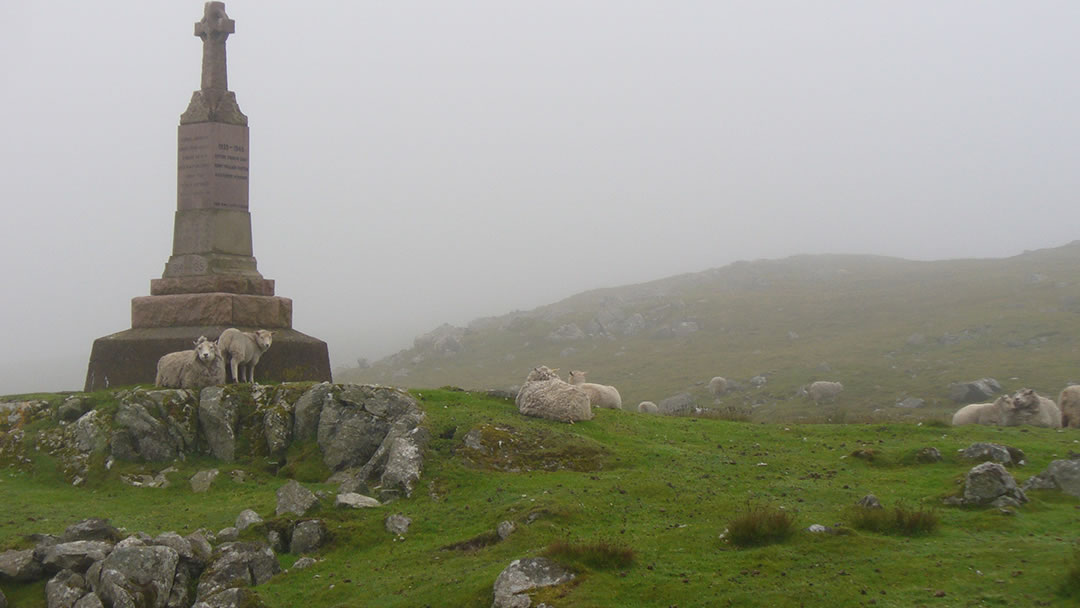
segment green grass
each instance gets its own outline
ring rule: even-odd
[[[511,403],[468,392],[418,390],[432,436],[422,479],[412,497],[375,509],[337,510],[326,504],[319,511],[335,541],[316,555],[323,561],[308,569],[281,574],[255,590],[269,606],[490,607],[492,582],[511,561],[565,546],[555,558],[580,571],[573,584],[539,593],[534,599],[563,607],[642,606],[712,606],[719,600],[737,606],[866,606],[956,605],[959,597],[971,605],[1074,605],[1076,596],[1063,595],[1063,558],[1080,540],[1078,499],[1053,491],[1029,492],[1030,501],[1008,517],[993,509],[938,507],[936,532],[913,536],[859,530],[843,536],[800,532],[811,524],[851,526],[848,509],[861,497],[872,492],[886,505],[935,506],[958,490],[957,482],[971,466],[956,454],[975,441],[993,441],[1024,449],[1030,464],[1010,470],[1020,482],[1076,448],[1080,432],[1031,428],[943,427],[923,424],[765,424],[692,417],[662,417],[601,409],[594,420],[570,425],[519,416]],[[259,458],[229,464],[202,458],[158,465],[126,464],[94,475],[80,488],[65,482],[47,455],[31,449],[33,464],[27,470],[0,468],[0,548],[29,547],[28,533],[57,533],[83,517],[103,516],[132,532],[220,530],[247,507],[272,520],[277,489],[286,479]],[[784,542],[742,548],[719,537],[748,503],[776,507],[797,515],[798,529]],[[463,439],[471,429],[513,429],[515,439],[494,462],[524,462],[524,453],[538,465],[497,468],[465,451]],[[121,483],[120,474],[159,471],[168,464],[178,467],[166,489],[134,488]],[[43,585],[0,584],[18,608],[43,607]],[[195,471],[213,467],[222,471],[208,494],[192,494],[186,482]],[[384,529],[384,518],[399,511],[414,521],[403,541]],[[931,465],[908,462],[907,456],[928,445],[940,449],[944,459]],[[316,454],[301,447],[291,456],[292,472],[307,470]],[[491,534],[504,519],[516,523],[516,532],[496,543]],[[852,451],[871,447],[879,457],[871,462],[850,457]],[[229,472],[245,470],[249,480],[236,483]],[[310,489],[333,491],[333,486],[305,482]],[[632,551],[633,562],[614,560],[623,551]],[[281,524],[270,521],[251,535]],[[476,539],[491,540],[449,549]],[[297,557],[282,555],[284,567]]]
[[[852,507],[850,514],[851,525],[858,530],[887,534],[898,534],[908,536],[915,536],[933,533],[938,527],[940,523],[940,517],[937,511],[928,507],[922,507],[910,508],[904,505],[898,505],[892,508],[869,508],[858,506]]]
[[[741,547],[749,547],[782,542],[791,537],[795,530],[795,515],[781,507],[768,504],[748,504],[745,510],[729,522],[727,529],[727,536],[734,545]]]

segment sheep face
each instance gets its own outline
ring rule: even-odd
[[[265,351],[270,348],[272,341],[272,331],[261,329],[254,332],[256,344],[261,351]]]
[[[219,355],[218,348],[216,342],[203,339],[202,341],[196,342],[195,349],[195,353],[198,360],[205,365],[212,363]]]
[[[1034,389],[1026,388],[1016,392],[1014,396],[1010,398],[1011,405],[1010,409],[1025,410],[1037,410],[1040,405],[1039,397]]]
[[[586,376],[587,372],[575,370],[570,372],[568,380],[570,384],[578,385],[582,384],[586,382]]]

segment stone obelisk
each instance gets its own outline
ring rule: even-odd
[[[150,296],[132,298],[132,328],[94,341],[85,386],[87,391],[113,386],[153,382],[158,358],[168,352],[187,349],[200,335],[215,339],[226,327],[275,330],[274,343],[259,362],[257,377],[260,381],[307,380],[331,380],[326,343],[292,329],[292,300],[274,295],[274,281],[261,277],[253,254],[251,220],[249,209],[249,154],[247,121],[227,83],[226,40],[235,30],[235,22],[226,15],[223,2],[208,2],[194,32],[203,42],[201,90],[195,91],[178,127],[177,208],[174,218],[173,249],[161,278],[151,280]]]

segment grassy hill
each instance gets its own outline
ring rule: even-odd
[[[631,286],[590,291],[535,310],[476,320],[463,328],[444,326],[416,339],[414,346],[363,369],[336,370],[336,380],[428,387],[506,388],[520,383],[535,365],[588,370],[590,380],[619,387],[626,408],[688,390],[704,405],[745,412],[755,420],[873,420],[946,418],[957,406],[946,399],[948,383],[994,376],[1009,391],[1028,386],[1053,397],[1070,381],[1079,380],[1080,288],[1080,241],[1062,247],[1029,252],[1011,258],[922,262],[882,257],[827,255],[736,263],[725,267]],[[816,408],[795,394],[800,386],[817,379],[841,381],[846,389],[835,407]],[[718,374],[742,386],[715,403],[706,393],[705,382]],[[901,410],[895,404],[908,396],[925,399],[925,408]],[[748,381],[759,374],[767,379],[767,385],[753,389]]]
[[[575,582],[540,592],[532,600],[562,607],[657,606],[1072,606],[1080,595],[1063,590],[1070,567],[1080,580],[1080,556],[1070,557],[1079,540],[1080,501],[1056,491],[1030,491],[1031,502],[1012,511],[942,506],[942,498],[959,493],[958,482],[970,467],[956,452],[977,440],[992,440],[1025,450],[1029,464],[1012,470],[1019,482],[1077,448],[1080,432],[1034,428],[948,427],[938,424],[783,425],[599,411],[595,420],[571,425],[521,417],[511,402],[459,391],[423,390],[413,392],[427,412],[432,437],[423,477],[414,495],[375,509],[344,511],[324,506],[314,515],[327,521],[334,539],[311,568],[281,574],[255,590],[268,605],[278,607],[389,606],[489,607],[493,580],[511,560],[547,553],[578,572]],[[215,530],[229,526],[243,508],[254,508],[273,526],[274,493],[288,474],[299,475],[311,489],[335,490],[304,475],[307,450],[297,449],[282,469],[256,457],[231,464],[200,459],[156,465],[121,464],[108,471],[98,468],[80,488],[64,482],[46,451],[28,450],[30,462],[5,462],[0,470],[0,549],[31,546],[28,533],[56,533],[83,517],[104,516],[133,532]],[[914,536],[854,529],[852,505],[867,492],[876,494],[884,505],[937,515],[939,526]],[[740,548],[721,536],[750,507],[781,509],[794,517],[794,533],[782,542]],[[0,585],[15,608],[44,607],[44,583]],[[156,473],[171,463],[169,488],[132,487],[120,482],[121,475]],[[192,494],[186,479],[211,465],[223,472],[208,494]],[[383,521],[391,513],[405,513],[414,523],[402,539],[384,530]],[[933,464],[916,464],[914,453],[932,445],[945,456]],[[501,543],[491,533],[502,520],[515,522],[517,530]],[[30,442],[53,422],[45,420],[21,429]],[[814,534],[804,530],[813,523],[834,527],[836,534]],[[471,432],[483,448],[469,448],[464,438]],[[109,407],[111,393],[96,395],[100,407]],[[257,526],[244,533],[254,539],[267,530]],[[282,554],[282,566],[289,567],[298,556]],[[247,472],[246,481],[233,480],[233,469]]]

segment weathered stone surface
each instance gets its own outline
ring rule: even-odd
[[[88,592],[87,584],[83,576],[70,570],[62,570],[46,583],[45,590],[47,608],[72,608],[78,600]]]
[[[224,293],[266,296],[273,296],[275,291],[275,280],[251,276],[237,275],[189,275],[185,276],[151,279],[150,295],[164,295],[206,293]]]
[[[267,329],[288,329],[292,327],[292,300],[286,297],[219,293],[197,293],[192,294],[157,295],[132,298],[132,329],[142,329],[206,325],[234,327],[257,327]]]
[[[860,507],[874,509],[879,509],[883,508],[879,500],[874,494],[868,494],[855,503]]]
[[[327,382],[323,382],[313,387],[303,394],[296,402],[293,409],[294,413],[293,438],[296,441],[306,441],[316,439],[318,431],[320,418],[325,400],[332,393],[333,385]]]
[[[170,461],[178,457],[178,450],[172,442],[165,423],[151,415],[144,404],[124,402],[120,406],[114,418],[115,429],[111,443],[113,457],[122,460],[135,461],[141,459],[154,462]]]
[[[1023,452],[1017,449],[997,444],[982,442],[977,442],[965,449],[962,453],[962,457],[969,460],[974,460],[994,462],[1005,464],[1022,464],[1024,460],[1024,456]],[[1013,457],[1018,455],[1018,459]]]
[[[230,542],[238,540],[239,536],[239,530],[235,527],[230,526],[222,529],[217,534],[217,540],[220,542]]]
[[[54,572],[67,569],[82,573],[86,571],[94,562],[103,560],[113,550],[113,544],[102,541],[73,541],[45,547],[44,550],[35,549],[35,560],[40,557],[40,561],[47,571]]]
[[[253,590],[245,588],[231,588],[219,592],[195,604],[192,608],[263,608],[265,605]]]
[[[934,447],[923,447],[916,453],[915,458],[916,462],[927,464],[942,461],[942,456],[939,450]]]
[[[219,474],[218,469],[198,471],[190,480],[190,484],[193,492],[198,493],[202,493],[207,492],[216,478]]]
[[[347,507],[356,509],[363,508],[368,508],[381,506],[380,502],[373,498],[357,493],[344,493],[336,495],[335,504],[336,507]]]
[[[380,447],[395,421],[402,416],[420,410],[414,399],[404,391],[387,387],[364,385],[344,385],[336,397],[325,400],[319,422],[317,438],[326,466],[334,471],[350,467],[365,465]]]
[[[85,595],[76,602],[73,606],[73,608],[104,608],[103,604],[99,596],[95,592],[90,592]],[[1,605],[0,608],[4,608]]]
[[[239,407],[233,395],[224,387],[207,387],[201,391],[198,411],[199,427],[209,446],[210,452],[215,458],[226,461],[232,461],[235,455],[236,429]]]
[[[293,421],[292,406],[284,402],[277,402],[267,407],[263,415],[263,433],[269,456],[280,460],[284,457],[292,440],[293,430]]]
[[[496,532],[500,540],[504,540],[510,536],[516,529],[516,525],[514,522],[506,520],[499,523],[496,528]]]
[[[1017,506],[1028,501],[1023,491],[1018,487],[1013,478],[1003,466],[997,463],[985,462],[971,469],[968,473],[962,498],[965,504],[998,506],[996,507]]]
[[[6,580],[18,582],[27,582],[42,579],[45,575],[45,571],[40,562],[34,559],[34,550],[27,549],[19,551],[11,550],[0,553],[0,580]]]
[[[276,515],[281,515],[285,513],[291,513],[299,516],[303,516],[318,503],[317,497],[309,490],[294,480],[291,480],[278,489],[276,493],[277,500],[276,511]]]
[[[290,541],[289,552],[295,554],[307,553],[315,550],[323,546],[327,540],[327,532],[325,524],[320,520],[309,520],[298,523],[293,529]]]
[[[421,425],[425,418],[424,412],[414,402],[393,418],[390,428],[377,449],[366,464],[361,468],[359,479],[365,481],[378,477],[382,492],[399,492],[409,497],[422,474],[424,450],[430,440],[430,433]]]
[[[515,560],[499,575],[494,584],[494,601],[491,608],[528,608],[532,602],[525,592],[533,589],[567,583],[575,578],[573,573],[547,558],[539,557]]]
[[[239,514],[236,519],[235,526],[238,530],[242,531],[251,526],[263,522],[263,520],[253,509],[246,509]]]
[[[265,583],[281,569],[271,549],[263,545],[252,543],[230,542],[222,545],[216,550],[212,562],[202,574],[197,587],[198,601],[202,601],[226,589],[243,586],[252,586]]]
[[[311,557],[302,557],[293,563],[292,569],[296,570],[300,570],[305,569],[317,563],[317,560]]]
[[[61,538],[62,542],[68,542],[84,540],[94,540],[115,543],[121,540],[122,536],[118,529],[112,526],[109,520],[98,518],[88,518],[67,527]]]
[[[948,388],[948,398],[957,403],[970,403],[983,402],[989,400],[991,396],[1003,390],[1001,386],[994,378],[983,378],[983,379],[967,382],[951,383]]]
[[[81,453],[87,454],[105,451],[108,446],[108,436],[106,430],[108,423],[105,419],[107,417],[96,410],[91,410],[77,419],[74,425],[74,432],[75,448]]]
[[[105,600],[114,602],[125,595],[131,599],[136,606],[148,608],[165,608],[171,595],[180,555],[173,548],[166,546],[143,546],[141,547],[125,547],[114,550],[103,562],[101,568],[103,582],[108,572],[110,584],[100,585],[98,590]]]
[[[688,393],[681,393],[662,400],[657,406],[658,409],[661,414],[670,415],[685,414],[692,413],[697,406],[692,396]]]
[[[1080,497],[1080,457],[1052,461],[1045,471],[1027,480],[1023,485],[1023,490],[1036,489],[1058,489],[1072,496]]]
[[[57,411],[57,419],[66,422],[71,422],[76,420],[86,413],[90,408],[92,404],[87,398],[80,396],[70,396],[59,407]]]
[[[388,532],[401,536],[405,535],[412,522],[412,519],[400,513],[396,513],[387,517],[385,521],[385,527]]]

